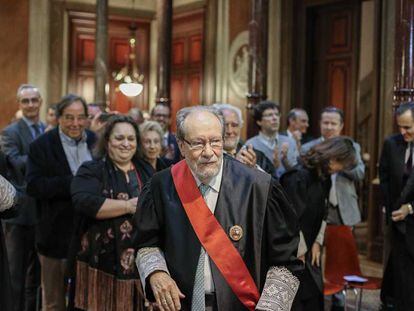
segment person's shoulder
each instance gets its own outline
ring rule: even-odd
[[[317,144],[321,142],[320,138],[316,138],[318,139],[314,139],[308,142],[302,146],[302,150],[308,150]]]
[[[55,128],[51,130],[44,133],[35,139],[31,144],[32,145],[41,145],[50,144],[50,142],[54,142],[59,137],[58,128]]]
[[[254,168],[250,167],[230,156],[224,155],[223,157],[224,165],[223,169],[227,171],[228,174],[237,174],[238,178],[249,179],[253,182],[254,181],[261,181],[263,182],[271,179],[271,175],[261,170]],[[223,174],[224,176],[224,171]]]
[[[296,143],[294,139],[286,135],[284,135],[280,134],[279,137],[279,139],[281,143],[288,142],[290,144],[296,145]]]
[[[257,143],[259,140],[259,135],[255,135],[257,136],[254,136],[248,139],[245,143],[245,145]]]
[[[23,125],[20,123],[25,122],[21,119],[16,121],[6,126],[2,131],[3,134],[7,134],[16,133],[21,129],[19,128]]]
[[[403,140],[403,136],[401,134],[397,133],[395,134],[389,135],[389,136],[385,138],[384,143],[393,143],[402,142]]]

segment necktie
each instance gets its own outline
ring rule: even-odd
[[[200,255],[197,266],[193,291],[192,305],[191,310],[194,311],[205,311],[205,299],[204,276],[205,252],[204,247],[201,247]],[[204,184],[200,184],[199,188],[201,193],[204,199],[209,186]]]
[[[406,174],[409,175],[411,174],[412,168],[413,155],[412,144],[410,143],[408,144],[409,152],[409,156],[405,164],[406,166]]]
[[[336,191],[336,178],[337,174],[333,174],[332,176],[331,174],[331,186],[329,194],[329,201],[333,206],[337,206],[338,205],[338,201]]]
[[[38,138],[36,137],[40,136],[41,132],[38,124],[32,124],[32,128],[34,129],[34,134],[35,132],[34,138]]]

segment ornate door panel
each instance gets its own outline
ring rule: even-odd
[[[149,59],[149,45],[150,25],[149,21],[138,20],[122,17],[110,17],[108,31],[108,81],[109,87],[107,100],[111,110],[117,110],[124,113],[134,106],[138,107],[144,110],[148,110],[148,99]],[[92,102],[94,98],[94,72],[95,50],[95,15],[91,13],[69,12],[71,37],[70,50],[69,83],[68,88],[69,92],[76,93],[84,97],[88,102]],[[138,97],[132,98],[128,98],[119,91],[117,83],[113,79],[113,73],[119,71],[127,62],[129,51],[129,39],[131,35],[129,27],[133,22],[137,25],[136,38],[136,52],[139,72],[144,74],[144,90]]]
[[[357,78],[358,34],[358,25],[359,7],[355,1],[347,1],[346,2],[333,5],[320,6],[310,9],[309,20],[311,32],[311,40],[308,47],[312,50],[309,71],[308,91],[311,95],[312,100],[311,104],[312,124],[314,135],[318,135],[319,125],[319,114],[323,107],[330,106],[334,106],[343,109],[345,114],[345,133],[348,135],[355,135],[354,126],[355,104],[356,100],[355,95],[356,82]]]

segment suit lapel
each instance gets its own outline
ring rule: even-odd
[[[52,145],[51,147],[55,156],[55,157],[63,166],[64,171],[68,174],[71,174],[71,170],[64,150],[61,140],[59,136],[59,131],[58,127],[52,130],[51,131],[51,141]]]
[[[21,134],[24,141],[24,144],[28,146],[33,140],[33,137],[31,131],[26,123],[23,119],[20,119],[18,124],[19,130]]]

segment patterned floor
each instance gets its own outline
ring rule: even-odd
[[[361,311],[379,311],[381,303],[380,300],[380,290],[364,290],[362,296]],[[364,274],[368,276],[378,277],[382,277],[383,270],[382,265],[368,260],[363,255],[359,256],[361,269]],[[347,310],[350,311],[356,310],[355,306],[356,298],[354,293],[352,290],[348,290],[347,304],[348,308]],[[330,297],[325,297],[325,310],[329,311],[331,306],[331,301]]]

